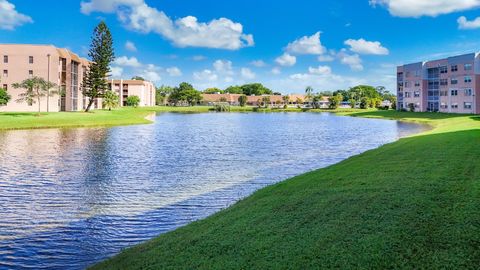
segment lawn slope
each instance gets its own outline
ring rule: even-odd
[[[241,269],[374,268],[477,268],[480,262],[480,119],[473,117],[436,114],[384,112],[371,112],[359,113],[344,113],[354,116],[399,119],[428,123],[435,127],[431,132],[407,138],[351,158],[330,167],[301,175],[272,186],[262,189],[231,207],[210,217],[178,229],[145,243],[126,250],[117,256],[93,267],[93,269]]]

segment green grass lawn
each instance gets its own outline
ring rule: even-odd
[[[203,106],[186,107],[158,106],[159,107],[121,108],[110,111],[102,110],[95,110],[89,113],[79,112],[60,112],[42,113],[38,116],[37,113],[7,112],[0,112],[0,130],[21,129],[56,128],[81,127],[115,126],[122,125],[147,124],[152,122],[144,118],[153,113],[160,112],[197,113],[213,111],[213,107]],[[231,106],[231,112],[252,112],[255,107],[245,107]],[[303,110],[295,108],[290,108],[286,110],[272,109],[260,110],[267,112],[300,112]],[[310,110],[318,112],[322,110]]]
[[[479,268],[480,259],[480,118],[466,115],[415,113],[402,113],[390,111],[345,111],[340,113],[345,115],[408,120],[431,124],[435,129],[423,134],[406,138],[348,159],[330,167],[307,173],[257,191],[253,195],[210,217],[162,235],[150,241],[126,250],[117,256],[93,267],[93,269],[318,269],[326,268],[355,269],[387,268],[434,269]]]

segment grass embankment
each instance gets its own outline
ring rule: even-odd
[[[336,165],[301,175],[272,186],[262,189],[231,207],[210,217],[178,229],[145,243],[126,250],[117,256],[93,267],[99,269],[259,269],[358,268],[362,269],[379,268],[442,268],[446,269],[467,268],[478,268],[480,260],[480,117],[419,113],[378,112],[347,112],[343,113],[353,116],[399,119],[429,123],[435,128],[424,134],[402,139],[396,142],[348,159]]]
[[[213,107],[204,106],[186,107],[158,106],[160,107],[121,108],[110,111],[102,110],[95,110],[88,113],[82,112],[60,112],[42,113],[39,115],[36,113],[10,112],[0,112],[0,130],[21,129],[58,128],[81,127],[104,127],[124,125],[145,124],[152,123],[145,118],[152,113],[162,112],[197,113],[213,111]],[[291,108],[286,110],[280,109],[260,109],[260,112],[301,112],[301,109]],[[231,106],[231,112],[250,112],[254,111],[255,107],[245,107]],[[317,112],[320,110],[312,110]]]

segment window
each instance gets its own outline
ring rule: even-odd
[[[451,78],[451,84],[453,85],[458,83],[458,82],[457,78]]]
[[[471,83],[472,79],[471,76],[465,76],[464,78],[464,82],[467,83]]]
[[[409,92],[405,92],[405,97],[407,98],[411,97],[411,93]]]
[[[34,63],[34,59],[33,56],[29,56],[29,64],[33,64]]]
[[[29,70],[29,77],[32,78],[33,76],[33,70]]]
[[[439,71],[441,74],[445,74],[448,73],[448,69],[447,66],[441,66],[440,68],[439,66]]]
[[[7,91],[8,89],[8,85],[7,84],[3,84],[3,87],[2,88]]]
[[[8,63],[8,55],[4,55],[3,57],[3,61],[4,63]]]
[[[458,109],[458,103],[452,103],[451,108],[454,109]]]
[[[470,102],[464,102],[464,109],[472,109],[472,103]]]
[[[472,69],[472,64],[465,64],[464,66],[464,70],[467,71],[473,70]]]
[[[451,72],[457,72],[458,70],[458,66],[456,65],[452,65],[451,68]]]
[[[448,79],[440,79],[440,85],[443,86],[447,86],[448,84]]]
[[[3,70],[3,77],[8,77],[8,70]]]
[[[415,73],[415,77],[420,77],[421,75],[421,70],[416,70]]]
[[[409,87],[409,82],[407,80],[404,84],[405,87]]]
[[[439,96],[448,96],[448,91],[444,90],[441,90],[439,94],[441,95]]]
[[[440,106],[441,109],[448,109],[448,105],[446,103],[442,102]]]
[[[473,93],[472,89],[465,89],[464,92],[465,96],[472,96],[473,94]]]
[[[420,81],[415,81],[415,87],[419,87],[420,85]]]
[[[414,97],[420,97],[420,91],[415,91],[414,93]]]
[[[458,96],[458,90],[451,90],[451,96]]]

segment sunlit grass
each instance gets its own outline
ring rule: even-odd
[[[404,120],[431,124],[434,128],[426,133],[403,139],[346,160],[330,167],[301,175],[261,190],[231,207],[212,216],[158,237],[148,242],[126,250],[119,255],[95,266],[94,269],[325,269],[394,269],[398,268],[419,269],[439,269],[478,268],[480,262],[480,156],[480,118],[472,115],[462,115],[384,111],[345,111],[339,114],[354,116]]]

